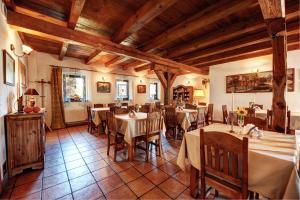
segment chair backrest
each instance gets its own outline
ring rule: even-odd
[[[246,108],[247,112],[247,116],[250,117],[255,117],[255,109],[253,108]]]
[[[228,116],[227,105],[222,105],[223,120],[223,123],[226,124],[227,124]]]
[[[267,124],[270,130],[272,127],[273,122],[272,124],[273,117],[273,113],[272,110],[269,110],[268,108],[267,113]]]
[[[128,108],[128,103],[126,102],[122,103],[121,102],[121,106],[127,106]]]
[[[287,112],[287,133],[290,134],[291,134],[291,125],[290,127],[291,119],[291,112],[289,109]]]
[[[177,120],[176,115],[176,108],[170,106],[166,106],[165,109],[165,123],[168,125],[172,124],[176,124]]]
[[[260,129],[265,130],[269,130],[267,118],[266,119],[262,119],[257,117],[252,117],[246,116],[244,120],[244,123],[247,124],[253,124]]]
[[[144,104],[146,105],[142,105],[140,109],[140,112],[147,113],[151,112],[150,111],[150,105],[148,104]]]
[[[143,119],[136,119],[135,122],[135,130],[137,135],[146,135],[147,133],[147,118]]]
[[[113,107],[117,104],[113,103],[110,103],[109,102],[108,107]]]
[[[91,106],[87,106],[87,112],[88,120],[87,118],[88,122],[91,122],[92,118],[91,113]]]
[[[147,136],[152,135],[150,134],[160,133],[160,132],[162,128],[162,116],[160,112],[151,112],[153,113],[148,113],[147,116]]]
[[[116,120],[113,112],[106,112],[107,128],[109,133],[116,133]]]
[[[261,109],[263,109],[263,105],[261,104],[253,104],[253,107],[257,107]]]
[[[238,138],[229,134],[220,132],[205,132],[202,128],[200,131],[200,143],[201,177],[201,189],[205,188],[206,182],[211,186],[218,190],[221,189],[225,189],[219,192],[229,195],[234,190],[234,194],[239,194],[242,199],[246,199],[248,192],[248,138],[245,137],[241,140]],[[220,187],[221,184],[224,187]],[[235,187],[231,186],[234,185]]]
[[[128,113],[128,110],[126,108],[122,108],[116,107],[114,111],[115,114],[124,114]]]
[[[135,110],[135,106],[132,105],[127,107],[128,111],[128,112],[133,111]]]
[[[207,104],[204,102],[198,102],[198,105],[202,106],[206,106]]]
[[[215,104],[208,104],[207,115],[207,116],[212,118],[213,114],[213,105]]]
[[[195,105],[189,104],[185,104],[185,108],[188,109],[197,109],[197,106]]]
[[[161,107],[161,103],[162,102],[159,101],[155,102],[155,105],[156,109],[160,109]]]
[[[205,121],[205,110],[200,108],[198,109],[197,110],[197,124],[201,124],[204,125]]]
[[[103,108],[105,106],[102,104],[94,104],[94,108]]]

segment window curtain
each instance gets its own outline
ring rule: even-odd
[[[52,114],[51,127],[52,129],[56,129],[65,128],[65,117],[63,100],[62,91],[62,68],[58,67],[54,67],[52,68],[51,77],[51,104]]]

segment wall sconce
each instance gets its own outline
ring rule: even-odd
[[[143,83],[143,81],[144,80],[140,79],[140,83]]]
[[[13,44],[11,44],[10,47],[11,51],[13,52],[15,56],[20,57],[24,57],[22,56],[29,55],[32,51],[33,49],[32,48],[28,46],[23,44],[22,47],[22,53],[24,54],[20,55],[17,55],[15,51],[15,48]]]
[[[185,84],[189,85],[190,84],[190,80],[189,80],[185,82],[187,83]]]
[[[206,86],[204,87],[207,88],[207,84],[211,81],[208,79],[203,79],[202,81],[202,85]]]
[[[102,81],[105,81],[105,77],[103,75],[102,77]]]

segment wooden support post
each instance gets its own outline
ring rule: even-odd
[[[154,70],[161,83],[163,87],[164,95],[164,104],[166,105],[170,105],[172,99],[171,97],[172,93],[171,88],[172,90],[172,86],[177,76],[177,74],[172,74],[174,73],[160,71]]]
[[[274,130],[280,132],[284,132],[286,127],[286,103],[285,98],[287,75],[287,64],[286,59],[287,55],[286,34],[285,9],[285,0],[259,0],[259,2],[265,21],[267,25],[268,32],[270,36],[272,41],[273,61],[273,97],[272,101],[273,119],[272,124]]]

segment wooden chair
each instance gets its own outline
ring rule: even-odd
[[[155,103],[155,108],[160,110],[161,108],[161,103],[162,102],[158,101],[156,102]]]
[[[127,112],[134,111],[135,110],[135,106],[131,105],[132,106],[128,106],[127,110],[129,111]]]
[[[213,104],[208,104],[208,107],[206,115],[206,123],[208,126],[209,122],[213,123]]]
[[[197,109],[197,106],[195,105],[189,104],[185,104],[185,108],[188,109],[195,109],[193,110]]]
[[[144,146],[147,148],[143,149],[146,151],[146,162],[148,162],[149,154],[149,146],[150,144],[156,146],[156,152],[158,147],[159,154],[157,155],[161,156],[161,151],[162,153],[161,146],[161,135],[163,119],[161,113],[159,112],[151,112],[153,113],[148,113],[147,117],[146,126],[146,135],[144,135],[140,137],[143,142],[145,142],[146,145]]]
[[[176,113],[176,108],[170,106],[166,106],[165,109],[165,122],[167,131],[170,130],[171,130],[174,136],[175,141],[177,138],[177,125],[178,127]]]
[[[128,103],[126,102],[122,103],[121,102],[121,106],[125,106],[128,107]]]
[[[113,112],[106,112],[107,123],[108,137],[107,135],[108,140],[107,145],[107,155],[109,155],[111,145],[112,146],[114,146],[114,161],[116,161],[117,151],[123,150],[125,146],[124,137],[124,135],[118,133],[116,128],[117,128],[116,120]]]
[[[87,106],[87,110],[88,120],[87,118],[88,124],[88,132],[92,134],[94,132],[92,131],[97,131],[99,127],[93,122],[92,117],[91,106]]]
[[[200,109],[198,109],[197,112],[197,120],[195,122],[191,122],[191,129],[194,130],[199,128],[205,126],[205,111],[201,112],[203,111]]]
[[[206,106],[207,104],[204,102],[198,102],[198,105],[202,106]]]
[[[253,104],[253,108],[257,107],[261,109],[263,109],[263,105],[261,104]]]
[[[200,199],[205,199],[206,195],[206,184],[214,188],[219,192],[219,191],[227,197],[234,199],[247,199],[248,195],[248,138],[245,137],[241,140],[234,136],[230,135],[226,133],[218,132],[205,132],[202,128],[200,131],[200,140],[201,180],[201,188]],[[241,173],[239,173],[239,169],[241,169]]]
[[[228,114],[227,105],[222,105],[223,120],[223,124],[227,124],[228,116]]]
[[[148,104],[144,104],[146,105],[142,105],[140,109],[140,112],[147,113],[151,112],[150,111],[150,105]]]
[[[128,113],[128,109],[126,108],[122,108],[116,107],[114,111],[115,114],[127,114]]]
[[[247,116],[250,117],[255,117],[255,109],[253,108],[246,108],[247,112]]]
[[[294,134],[294,133],[291,129],[290,122],[291,124],[291,112],[289,109],[287,112],[287,134]]]
[[[112,108],[110,107],[113,107],[117,105],[114,103],[109,103],[108,106],[108,107]]]
[[[112,106],[110,107],[109,108],[110,112],[113,112],[114,113],[117,108],[120,108],[116,106]]]
[[[253,124],[260,129],[265,130],[269,130],[267,118],[265,119],[263,119],[255,117],[250,117],[246,116],[244,120],[244,124],[246,125],[247,124]]]
[[[272,110],[269,110],[268,108],[267,113],[267,125],[270,131],[272,128],[273,113]]]
[[[94,104],[94,108],[103,108],[105,106],[102,104]]]

